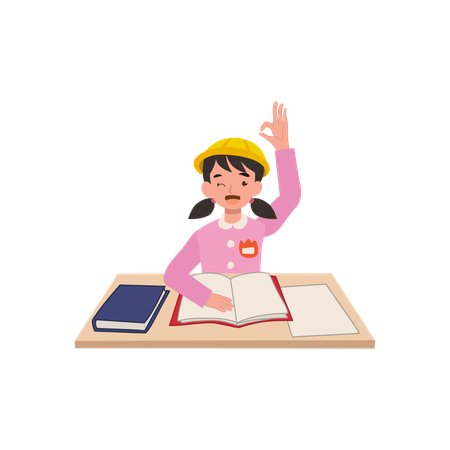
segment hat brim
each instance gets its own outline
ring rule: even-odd
[[[194,161],[194,166],[197,171],[201,174],[203,173],[203,163],[206,158],[213,156],[221,155],[228,156],[237,156],[253,160],[257,162],[263,166],[264,170],[263,177],[267,175],[270,171],[270,167],[266,160],[258,155],[253,153],[250,157],[248,153],[242,150],[244,149],[229,147],[227,147],[222,150],[220,149],[211,149],[207,150],[196,157]]]

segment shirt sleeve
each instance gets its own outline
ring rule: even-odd
[[[271,205],[278,219],[267,219],[259,217],[257,221],[265,225],[265,236],[270,236],[280,229],[280,228],[299,203],[301,196],[301,190],[295,154],[295,150],[292,148],[275,151],[279,189],[280,195]]]
[[[200,255],[197,237],[197,233],[194,233],[185,245],[170,263],[165,272],[164,277],[165,284],[201,307],[203,307],[208,299],[212,291],[190,275],[190,273],[200,262]]]

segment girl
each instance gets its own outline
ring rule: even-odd
[[[260,129],[270,128],[273,136],[259,133],[275,147],[280,196],[270,205],[262,200],[254,197],[260,194],[262,188],[261,179],[269,173],[270,168],[262,151],[252,142],[237,138],[224,139],[214,144],[194,160],[194,167],[203,177],[202,191],[206,198],[194,206],[189,217],[191,219],[206,217],[212,212],[216,204],[224,208],[224,216],[195,232],[186,244],[167,267],[164,277],[165,284],[192,301],[201,307],[206,306],[224,312],[233,308],[231,299],[214,293],[208,288],[188,274],[201,262],[202,272],[229,273],[259,272],[261,265],[261,250],[264,237],[274,234],[282,225],[300,201],[301,192],[294,148],[289,148],[287,110],[275,102],[273,106],[273,123],[264,122]],[[249,218],[240,211],[249,203],[254,214],[260,217],[256,220]]]

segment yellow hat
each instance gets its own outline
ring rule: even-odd
[[[201,175],[203,172],[203,161],[210,156],[220,155],[241,156],[253,160],[261,164],[264,168],[264,172],[263,176],[265,176],[269,173],[270,167],[261,149],[251,141],[239,138],[230,138],[221,140],[210,146],[207,150],[196,157],[194,161],[194,167]]]

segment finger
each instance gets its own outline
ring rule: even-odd
[[[228,298],[225,297],[221,299],[222,303],[226,304],[224,305],[232,306],[232,300]]]
[[[277,100],[277,114],[276,123],[279,123],[281,121],[283,109],[283,102],[279,100]]]
[[[222,300],[220,304],[221,306],[228,307],[232,308],[233,306],[232,301],[226,298]]]
[[[269,129],[272,124],[273,126],[273,122],[271,120],[267,119],[265,120],[263,120],[259,126],[260,131],[261,130],[264,130],[264,128],[269,127]]]
[[[283,125],[283,134],[286,134],[287,132],[288,125],[287,114],[287,109],[285,104],[283,102],[283,106],[281,114],[281,121]]]
[[[262,133],[267,133],[266,130],[266,128],[268,128],[272,134],[272,130],[269,128],[274,124],[269,120],[264,120],[261,123],[260,127],[259,125],[259,132]]]
[[[276,99],[272,102],[272,106],[270,108],[270,113],[271,117],[270,118],[272,122],[277,123],[278,121],[278,100]]]
[[[289,110],[288,108],[286,115],[287,113],[287,118],[286,120],[288,137],[289,141],[289,147],[291,144],[291,119],[289,117]]]
[[[263,140],[263,141],[268,143],[269,145],[273,147],[274,145],[274,141],[272,141],[272,136],[269,135],[265,133],[258,133],[258,137]]]
[[[289,109],[285,104],[284,106],[284,120],[289,127]]]
[[[259,125],[258,133],[258,137],[269,144],[273,146],[272,139],[272,126],[274,126],[274,123],[272,122],[273,116],[271,116],[271,120],[266,119],[262,121],[260,127]]]
[[[279,100],[275,99],[270,107],[270,118],[271,122],[273,121],[276,123],[278,120],[278,101]]]
[[[226,311],[223,307],[219,306],[218,306],[215,308],[221,312],[226,312]]]
[[[281,123],[282,125],[282,118],[283,108],[283,104],[281,104],[283,103],[279,104],[278,108],[277,119],[278,123]]]
[[[280,105],[279,110],[280,112],[278,118],[283,124],[285,123],[286,115],[286,105],[284,102],[280,101]]]
[[[233,308],[233,304],[231,302],[231,298],[225,297],[222,294],[220,297],[220,306],[221,306],[229,311],[231,311],[231,308]]]
[[[285,116],[283,130],[284,138],[287,142],[288,138],[288,124],[287,113],[287,109],[285,109]]]

